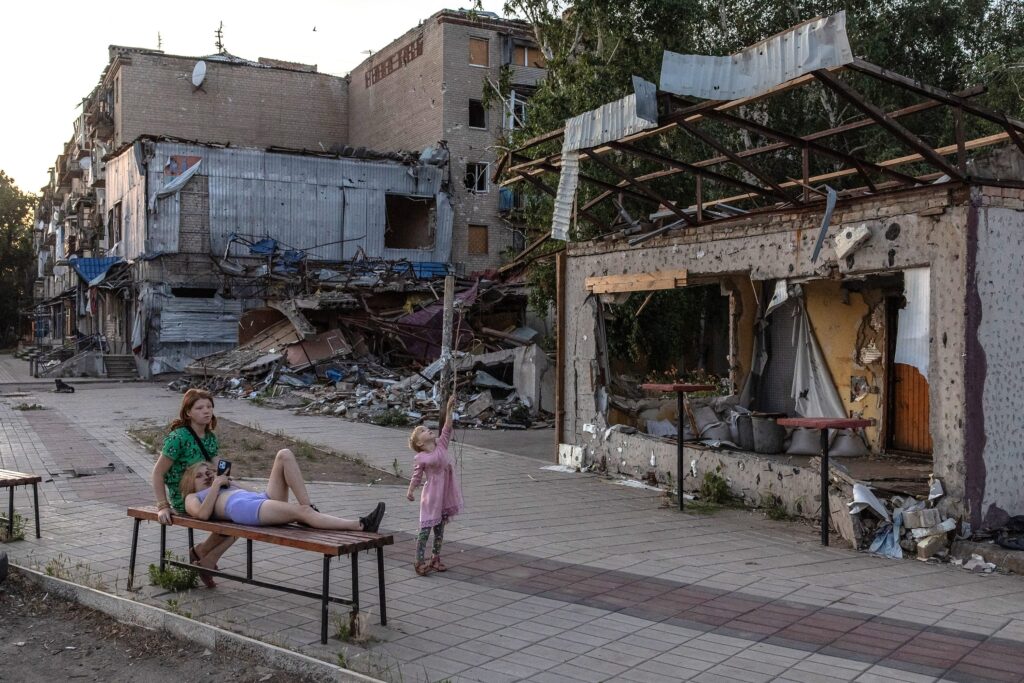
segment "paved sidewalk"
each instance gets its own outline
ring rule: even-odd
[[[974,575],[952,567],[876,558],[838,548],[822,549],[808,526],[767,521],[742,510],[702,517],[673,511],[658,492],[620,486],[598,477],[545,471],[539,460],[456,443],[468,511],[448,528],[444,555],[451,571],[418,578],[411,568],[418,507],[404,500],[404,488],[317,483],[311,490],[321,510],[356,516],[381,498],[389,505],[384,527],[396,531],[396,545],[387,551],[389,627],[374,626],[375,641],[365,648],[335,640],[319,645],[319,607],[314,601],[223,581],[216,590],[198,589],[177,597],[148,586],[131,596],[164,607],[169,599],[196,618],[333,661],[343,651],[350,666],[388,680],[573,681],[961,680],[1024,681],[1024,580],[1017,576]],[[147,477],[153,458],[123,433],[131,424],[166,422],[176,411],[180,395],[153,384],[82,385],[76,395],[31,393],[46,411],[18,412],[9,406],[26,398],[0,399],[0,466],[49,473],[44,484],[43,536],[3,546],[17,562],[45,566],[124,595],[131,524],[123,512],[126,504],[151,502]],[[220,416],[357,455],[383,469],[412,470],[405,432],[322,417],[301,416],[222,398],[216,406]],[[319,561],[286,548],[257,548],[255,566],[262,577],[309,589],[319,585]],[[155,524],[143,525],[140,565],[156,560],[158,535]],[[372,562],[364,560],[364,604],[376,614]],[[238,571],[245,561],[239,546],[227,552],[221,566]],[[185,533],[169,532],[171,551],[183,556]],[[99,472],[99,462],[115,470]]]

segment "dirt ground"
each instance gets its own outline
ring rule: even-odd
[[[219,417],[216,432],[220,444],[218,457],[232,462],[231,476],[237,477],[266,478],[270,472],[276,452],[287,447],[294,453],[306,481],[321,481],[389,485],[405,485],[409,480],[368,466],[360,459],[321,449],[305,442],[278,435],[265,433]],[[145,427],[129,430],[129,434],[144,443],[154,453],[160,452],[164,438],[169,430],[169,425],[154,427]]]
[[[123,624],[103,614],[42,592],[13,571],[5,582],[0,584],[0,681],[15,683],[52,683],[56,681],[152,682],[217,681],[242,681],[250,683],[306,683],[311,680],[238,658],[213,652],[163,633]]]

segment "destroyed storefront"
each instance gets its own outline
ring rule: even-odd
[[[130,344],[142,376],[182,370],[194,360],[239,344],[239,322],[244,312],[314,292],[342,290],[354,283],[366,285],[405,283],[441,276],[450,269],[452,210],[447,191],[447,152],[442,145],[421,153],[379,154],[349,149],[351,155],[239,148],[144,137],[111,155],[106,161],[107,255],[124,258],[131,266],[133,295],[117,319],[130,321]]]
[[[564,128],[533,140],[504,159],[505,185],[526,182],[553,195],[552,239],[567,240],[584,225],[593,239],[570,242],[558,257],[559,362],[557,420],[561,462],[658,481],[672,491],[682,474],[684,491],[696,492],[707,475],[722,478],[735,496],[755,505],[775,500],[789,514],[818,517],[820,434],[778,426],[779,417],[868,418],[871,428],[832,434],[832,520],[849,539],[854,485],[869,484],[878,494],[927,497],[931,482],[940,481],[942,512],[978,528],[1024,512],[1024,469],[1013,440],[1023,373],[1013,355],[1020,315],[1015,283],[1024,268],[1022,166],[1024,123],[984,107],[976,87],[953,95],[852,57],[841,14],[807,23],[766,40],[772,50],[750,49],[732,59],[665,53],[660,88],[634,77],[634,94],[570,119]],[[641,315],[652,325],[689,309],[689,325],[680,327],[670,363],[654,368],[643,355],[622,359],[621,319]],[[804,105],[835,97],[858,113],[833,128],[800,130],[770,119],[758,103],[789,97]],[[675,396],[644,391],[643,383],[681,381],[712,385],[712,391],[690,397],[686,414],[678,415]],[[901,106],[884,110],[861,95],[866,83],[896,89]],[[717,97],[733,88],[735,100],[698,100],[709,86]],[[676,437],[686,441],[682,473],[676,465]],[[813,61],[790,52],[809,43]],[[740,78],[729,64],[738,64],[758,78]],[[557,193],[540,178],[559,173]],[[975,137],[966,136],[965,120],[976,120]],[[946,108],[953,116],[921,115]],[[650,342],[633,340],[650,355]]]

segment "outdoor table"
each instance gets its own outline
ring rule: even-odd
[[[33,474],[0,469],[0,488],[9,488],[8,521],[8,539],[13,538],[14,530],[14,499],[15,487],[32,485],[35,517],[35,528],[36,538],[40,538],[40,526],[37,484],[43,480],[41,476]]]
[[[821,543],[824,547],[829,545],[829,528],[830,506],[828,493],[829,483],[829,429],[852,429],[868,427],[874,424],[874,420],[843,418],[781,418],[776,421],[780,426],[787,427],[818,429],[821,434],[821,450],[822,456],[820,481],[821,491]]]
[[[684,510],[684,492],[683,488],[684,464],[683,419],[686,414],[686,394],[695,392],[712,391],[718,387],[711,385],[673,383],[671,384],[642,384],[641,388],[648,391],[669,393],[674,392],[677,397],[678,422],[677,433],[677,467],[679,510]],[[697,425],[693,425],[695,430]]]

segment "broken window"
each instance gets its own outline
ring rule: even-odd
[[[112,247],[121,241],[123,233],[123,226],[122,203],[118,202],[108,211],[107,222],[107,231],[110,237],[109,245]]]
[[[504,127],[508,130],[516,130],[524,127],[527,120],[527,96],[514,90],[512,90],[505,102],[505,112]]]
[[[512,64],[516,66],[522,66],[540,68],[546,68],[546,61],[542,52],[536,46],[520,45],[515,45],[513,51],[513,59]]]
[[[489,40],[482,38],[469,38],[469,64],[477,66],[489,66]]]
[[[386,215],[385,238],[385,248],[409,249],[432,248],[434,233],[434,198],[412,197],[403,195],[387,194],[385,206]]]
[[[485,162],[473,162],[467,164],[464,182],[466,189],[475,193],[487,193],[489,189],[489,164]]]
[[[470,224],[468,227],[468,243],[467,252],[470,254],[488,254],[488,226],[479,224]]]
[[[621,291],[601,294],[602,306],[598,339],[604,339],[605,377],[609,397],[608,424],[629,424],[642,432],[664,436],[676,436],[675,396],[652,395],[640,389],[640,384],[681,381],[719,386],[727,393],[732,392],[730,350],[730,297],[723,294],[719,285],[690,286],[652,291],[637,291],[637,285],[653,278],[643,274],[627,279]]]
[[[469,127],[481,129],[486,129],[487,125],[487,121],[486,110],[480,100],[475,100],[471,99],[469,102]]]

